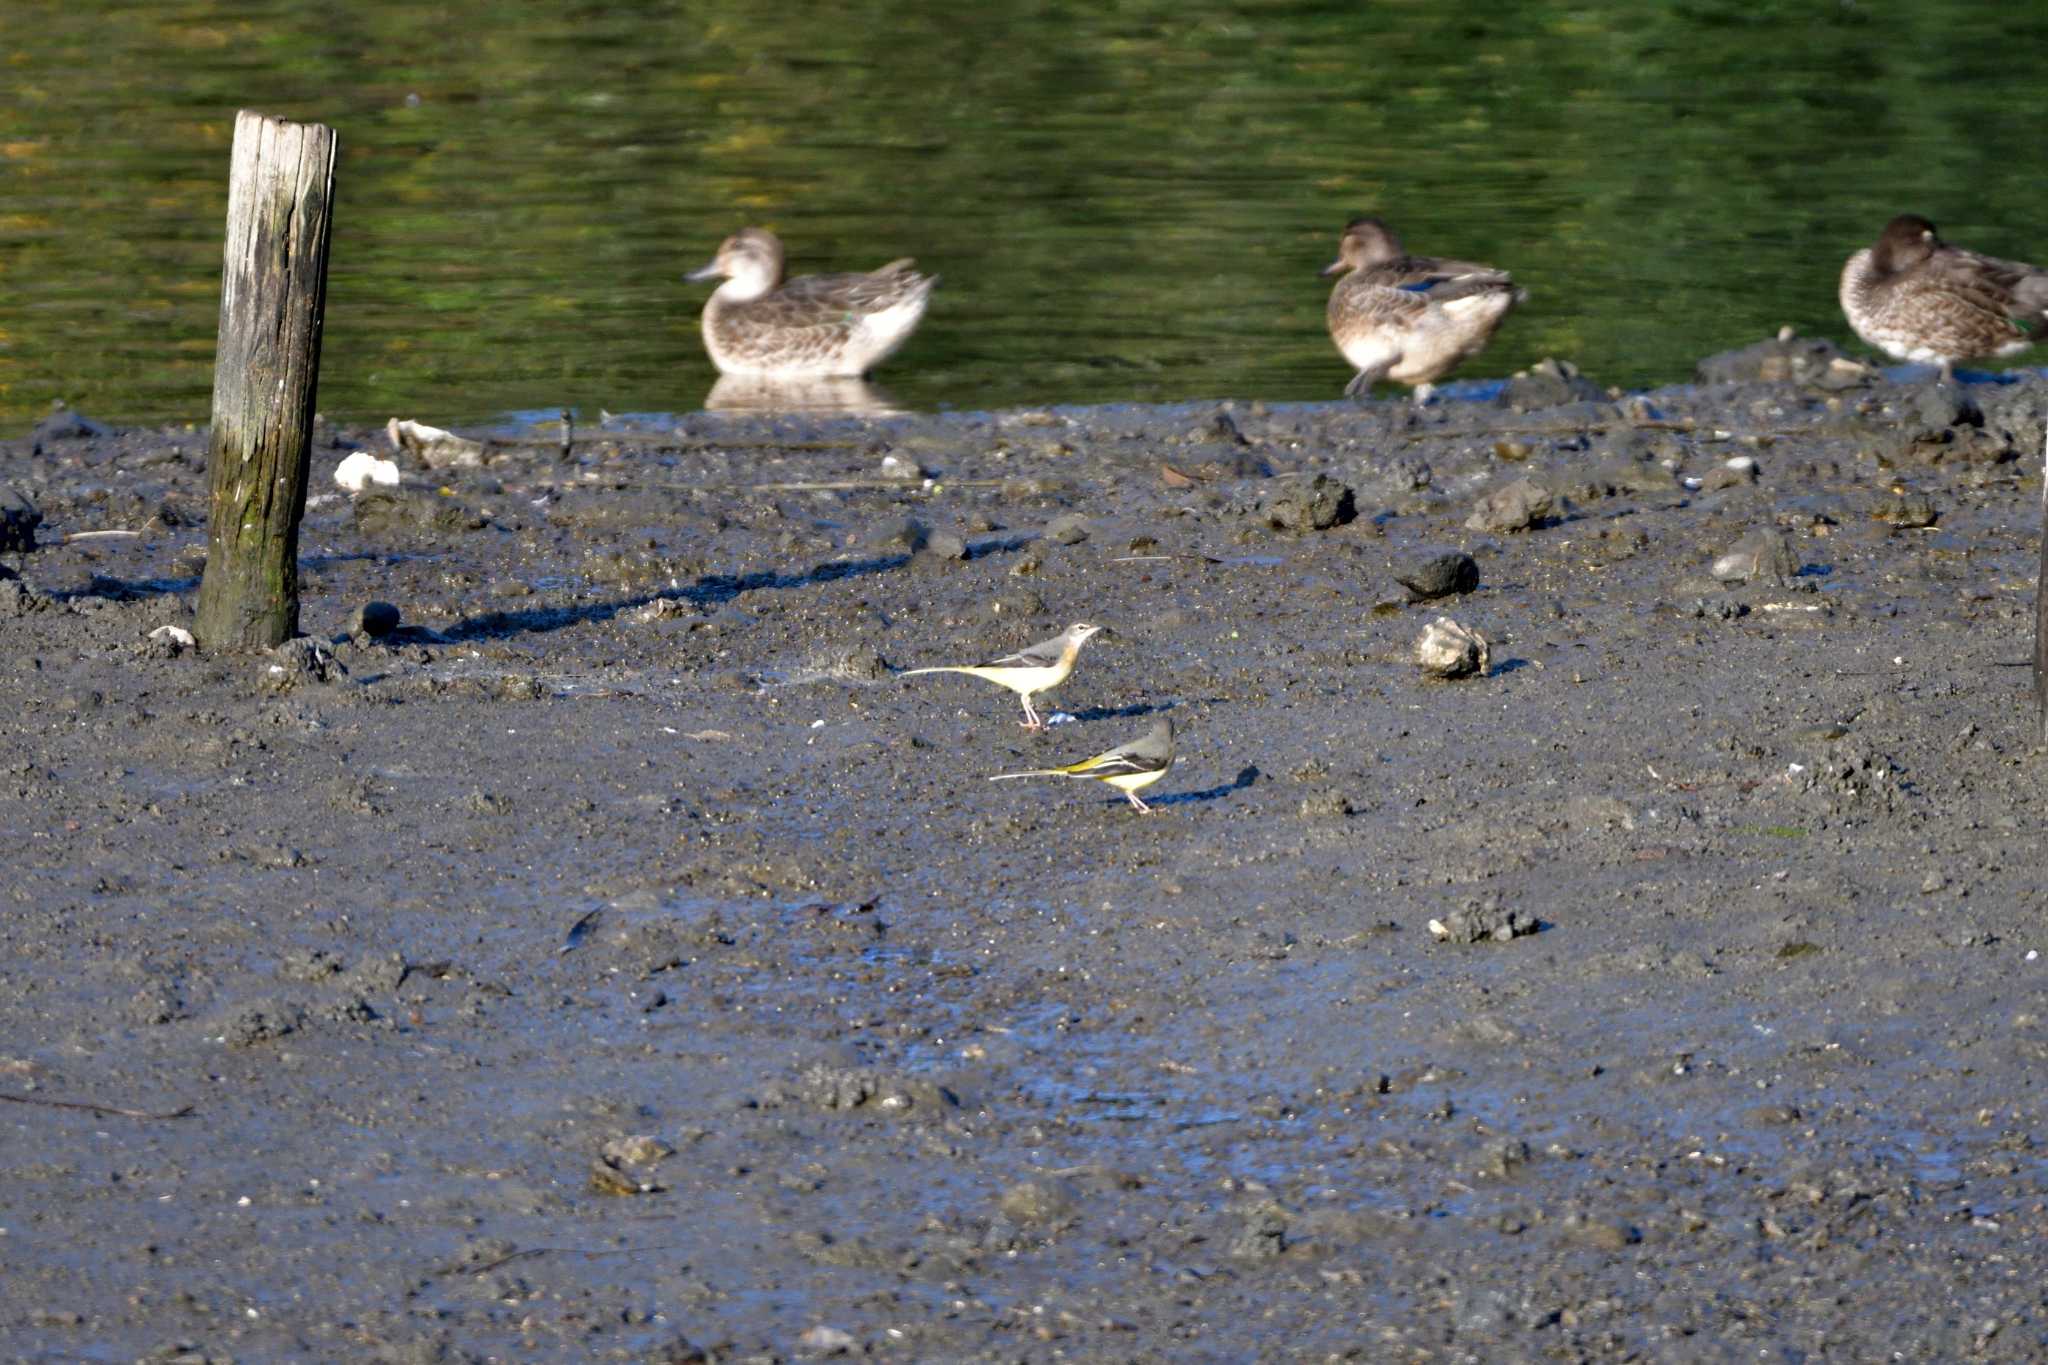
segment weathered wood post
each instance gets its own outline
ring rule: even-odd
[[[2037,742],[2048,743],[2048,433],[2044,433],[2042,515],[2043,532],[2040,565],[2037,575],[2036,596],[2036,634],[2034,664],[2034,681],[2037,710]]]
[[[298,632],[298,533],[305,503],[322,329],[336,145],[334,130],[322,125],[293,123],[244,110],[237,115],[233,146],[212,414],[208,556],[198,600],[196,634],[207,650],[268,649]]]

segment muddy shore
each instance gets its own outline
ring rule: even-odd
[[[2047,380],[1937,387],[1829,365],[1787,342],[1726,363],[1713,382],[1615,398],[1560,371],[1433,404],[1203,405],[837,420],[710,415],[494,444],[477,468],[407,469],[397,493],[337,494],[326,471],[381,432],[322,428],[303,543],[306,644],[273,658],[208,658],[151,632],[189,623],[204,544],[204,433],[64,425],[0,445],[0,478],[41,508],[40,550],[0,557],[0,660],[9,699],[0,749],[0,1359],[42,1361],[1341,1360],[2026,1360],[2048,1350],[2048,1185],[2040,1085],[2048,1049],[2048,803],[2029,690]],[[1081,619],[1111,626],[1043,707],[1067,719],[1027,735],[1012,695],[970,678],[893,673],[1002,652]],[[1164,710],[1181,738],[1146,817],[1097,784],[982,780],[1077,758],[1139,733]],[[1487,637],[1483,676],[1427,679],[1410,649],[1437,615]],[[1443,548],[1473,557],[1477,587],[1421,603],[1404,587]],[[397,606],[402,625],[374,639],[354,619],[373,600]]]

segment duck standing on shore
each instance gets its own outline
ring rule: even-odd
[[[899,348],[920,323],[936,278],[916,273],[909,257],[893,261],[872,272],[817,275],[784,280],[785,250],[774,233],[750,226],[725,239],[711,263],[686,277],[693,281],[723,278],[702,312],[702,329],[707,350],[721,373],[783,379],[861,376]]]
[[[1347,396],[1362,397],[1382,378],[1414,386],[1417,402],[1426,401],[1434,383],[1484,347],[1509,311],[1527,297],[1506,272],[1482,264],[1407,255],[1398,236],[1380,218],[1368,216],[1354,219],[1343,232],[1338,259],[1320,273],[1341,277],[1331,291],[1327,312],[1329,331],[1341,354],[1359,371],[1345,388]]]
[[[2026,264],[1982,255],[1946,244],[1928,219],[1904,213],[1889,221],[1874,246],[1854,253],[1845,264],[1839,284],[1840,305],[1859,338],[1899,360],[1940,365],[1942,382],[1952,382],[1954,365],[1961,360],[2010,355],[2032,345],[2048,327],[2048,271]]]

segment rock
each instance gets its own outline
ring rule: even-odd
[[[1787,327],[1771,338],[1702,359],[1696,366],[1696,380],[1705,384],[1766,383],[1791,383],[1832,391],[1869,383],[1874,376],[1870,368],[1846,358],[1832,341],[1824,338],[1802,338]]]
[[[336,485],[350,493],[360,493],[372,486],[397,487],[401,480],[399,466],[395,461],[379,459],[367,451],[358,450],[345,457],[334,469],[332,477]]]
[[[1344,819],[1354,814],[1353,806],[1343,793],[1335,791],[1325,791],[1311,794],[1303,799],[1299,808],[1300,815],[1306,819]]]
[[[23,616],[49,609],[52,605],[51,599],[24,584],[17,576],[0,577],[0,619]]]
[[[1478,565],[1471,555],[1461,550],[1436,547],[1416,550],[1403,557],[1394,567],[1393,577],[1409,591],[1414,601],[1431,600],[1449,595],[1469,593],[1479,585]]]
[[[1287,1233],[1292,1218],[1282,1205],[1270,1201],[1246,1212],[1240,1231],[1228,1245],[1229,1255],[1242,1260],[1264,1260],[1280,1257],[1288,1246]]]
[[[1939,518],[1940,513],[1932,498],[1916,490],[1897,485],[1874,509],[1872,515],[1878,520],[1900,529],[1920,529],[1933,526]]]
[[[1475,674],[1484,675],[1490,666],[1490,644],[1483,635],[1446,617],[1439,617],[1427,625],[1414,646],[1414,661],[1425,673],[1439,678],[1452,679]]]
[[[349,989],[358,993],[387,996],[395,994],[410,970],[402,954],[394,952],[368,953],[342,974],[340,980]]]
[[[1074,545],[1086,541],[1091,533],[1088,518],[1078,513],[1068,513],[1053,519],[1047,526],[1044,533],[1046,539],[1062,545]]]
[[[593,1193],[616,1197],[628,1197],[662,1192],[664,1187],[650,1175],[627,1169],[605,1159],[598,1159],[591,1163],[588,1175],[589,1187]]]
[[[277,692],[289,691],[304,683],[331,683],[347,677],[347,670],[324,643],[302,636],[286,641],[272,649],[262,667],[261,682],[266,690]]]
[[[1641,1231],[1626,1223],[1573,1214],[1562,1221],[1563,1233],[1573,1241],[1595,1250],[1616,1252],[1641,1241]]]
[[[829,1356],[851,1353],[858,1344],[856,1338],[844,1330],[824,1325],[810,1327],[797,1340],[798,1349],[808,1354]]]
[[[1957,385],[1937,384],[1922,386],[1905,405],[1896,428],[1876,435],[1872,445],[1880,461],[1891,464],[1969,462],[2002,464],[2020,454],[2013,432],[1989,425],[1975,398]]]
[[[949,532],[931,532],[917,552],[920,558],[938,561],[965,561],[968,557],[968,548],[964,539],[959,535]]]
[[[1356,502],[1353,488],[1319,472],[1310,480],[1293,482],[1264,505],[1263,512],[1268,524],[1277,529],[1297,532],[1318,531],[1349,522],[1356,517]]]
[[[1711,492],[1753,484],[1758,480],[1758,466],[1756,460],[1749,456],[1736,456],[1723,461],[1707,473],[1701,480],[1701,491]]]
[[[37,423],[29,435],[32,443],[85,439],[101,436],[107,434],[107,428],[59,403],[53,407],[51,414]]]
[[[903,550],[913,554],[924,547],[930,535],[928,528],[914,518],[902,517],[883,522],[872,530],[865,540],[870,548]]]
[[[1022,1182],[1006,1190],[998,1201],[998,1210],[1002,1216],[1022,1227],[1067,1225],[1077,1217],[1080,1203],[1074,1187],[1066,1181],[1049,1179]]]
[[[1210,434],[1216,439],[1224,442],[1241,446],[1249,446],[1251,442],[1242,431],[1229,408],[1218,409],[1212,420]]]
[[[1909,406],[1909,419],[1927,430],[1964,426],[1981,429],[1985,421],[1982,409],[1968,392],[1957,384],[1935,384],[1922,387],[1914,395]]]
[[[1506,942],[1513,938],[1535,933],[1541,926],[1535,917],[1518,910],[1504,908],[1498,897],[1488,896],[1467,901],[1463,907],[1442,918],[1428,921],[1428,930],[1439,941],[1468,944],[1485,941]]]
[[[458,436],[452,432],[414,421],[391,418],[385,431],[395,450],[415,456],[429,469],[478,467],[482,464],[483,443]]]
[[[1606,397],[1604,390],[1596,383],[1582,375],[1574,364],[1546,357],[1531,368],[1514,375],[1503,388],[1497,402],[1518,411],[1557,406],[1576,401],[1599,400]]]
[[[1781,580],[1796,577],[1801,566],[1799,557],[1794,553],[1786,536],[1775,528],[1757,528],[1744,535],[1727,552],[1715,559],[1710,572],[1721,582],[1738,583],[1762,579]]]
[[[1602,496],[1612,496],[1616,494],[1673,493],[1680,491],[1679,480],[1672,470],[1654,460],[1618,459],[1600,464],[1580,482],[1598,488]]]
[[[36,549],[35,531],[43,519],[39,509],[19,490],[7,485],[0,485],[0,552],[27,553]]]
[[[909,482],[920,481],[928,477],[927,470],[916,461],[907,457],[892,453],[883,456],[878,471],[880,477]]]
[[[221,1032],[222,1040],[230,1047],[244,1047],[286,1036],[297,1030],[304,1023],[304,1009],[294,1004],[266,1000],[252,1003],[235,1012],[225,1023]]]
[[[673,1154],[675,1148],[652,1135],[631,1135],[614,1139],[604,1144],[601,1154],[605,1160],[616,1165],[650,1166]]]
[[[397,629],[401,621],[401,612],[395,605],[381,601],[366,602],[354,612],[349,620],[348,633],[375,639],[383,638]]]
[[[166,624],[150,631],[143,642],[142,651],[148,657],[172,659],[196,646],[196,641],[191,632],[179,626]]]
[[[1523,530],[1537,525],[1551,514],[1554,504],[1553,495],[1547,490],[1530,479],[1520,479],[1494,491],[1479,500],[1465,524],[1468,529],[1499,533]]]

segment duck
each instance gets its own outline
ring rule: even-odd
[[[702,310],[702,329],[707,352],[722,374],[756,376],[779,380],[862,376],[897,350],[919,325],[937,278],[917,273],[910,257],[892,261],[871,272],[815,275],[784,279],[785,251],[780,239],[770,230],[749,226],[724,239],[711,263],[685,277],[692,281],[723,279]]]
[[[1901,361],[1938,364],[1942,383],[1952,382],[1957,361],[2015,354],[2034,343],[2048,326],[2048,272],[2033,265],[1986,256],[1944,243],[1932,221],[1915,214],[1899,214],[1889,221],[1873,246],[1855,252],[1845,264],[1839,283],[1840,304],[1852,329],[1865,342]]]
[[[1412,386],[1417,402],[1426,402],[1435,382],[1484,348],[1507,314],[1528,296],[1505,271],[1477,263],[1407,255],[1396,232],[1376,215],[1353,218],[1341,235],[1338,259],[1320,273],[1325,277],[1338,276],[1327,307],[1328,328],[1338,350],[1358,372],[1345,389],[1346,396],[1362,397],[1382,378]]]

